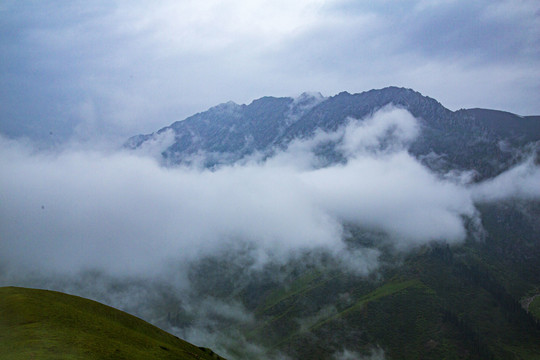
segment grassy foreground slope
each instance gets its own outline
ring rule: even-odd
[[[52,291],[13,287],[1,287],[0,292],[0,353],[3,359],[166,359],[223,359],[207,349],[197,347],[170,334],[138,318],[121,311],[87,299]]]

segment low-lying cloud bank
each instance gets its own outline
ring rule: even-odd
[[[183,262],[214,254],[238,243],[249,244],[260,261],[285,259],[298,251],[323,248],[339,254],[345,249],[343,223],[349,223],[388,234],[399,249],[436,240],[459,242],[467,235],[462,219],[476,217],[475,201],[495,201],[510,197],[540,199],[540,169],[532,162],[522,164],[492,180],[474,186],[460,183],[433,173],[407,152],[408,145],[420,132],[417,121],[403,109],[385,108],[364,121],[350,120],[348,125],[333,133],[319,133],[312,139],[295,141],[285,150],[264,161],[251,161],[223,167],[213,171],[192,167],[164,168],[152,156],[134,152],[64,151],[60,153],[40,153],[16,142],[0,137],[0,260],[5,270],[62,273],[90,269],[100,269],[114,275],[159,274],[167,264]],[[319,168],[313,149],[327,142],[338,143],[337,149],[347,158],[347,162]],[[367,259],[359,258],[357,262],[367,272],[373,266],[365,266]]]

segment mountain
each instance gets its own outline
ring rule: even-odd
[[[87,299],[52,291],[13,287],[2,287],[0,291],[0,353],[2,359],[135,359],[223,359],[208,349],[197,347],[159,329],[136,317],[115,309]]]
[[[434,170],[446,171],[450,169],[468,170],[475,169],[478,181],[501,173],[522,160],[521,151],[525,145],[540,140],[540,122],[537,116],[524,117],[501,111],[481,109],[464,109],[452,112],[435,100],[410,89],[390,87],[378,90],[372,90],[358,94],[341,93],[332,97],[325,98],[318,94],[302,94],[298,99],[266,97],[255,100],[250,105],[238,105],[232,102],[220,105],[163,128],[152,134],[134,136],[125,143],[126,148],[136,149],[168,132],[174,133],[174,142],[161,152],[165,164],[172,165],[189,163],[195,157],[202,158],[205,165],[210,167],[222,164],[230,164],[256,152],[269,155],[277,148],[285,148],[295,139],[312,137],[317,131],[334,131],[346,124],[349,119],[362,119],[389,105],[405,109],[419,120],[422,130],[421,134],[410,147],[411,153],[420,158],[430,158],[430,155],[443,156],[443,160],[432,163],[426,160],[426,164]],[[496,158],[497,162],[485,161],[478,167],[478,157]]]
[[[240,302],[255,319],[248,322],[224,318],[212,329],[238,329],[240,335],[268,350],[260,359],[285,354],[293,359],[339,359],[341,354],[355,354],[343,359],[515,359],[540,359],[540,317],[537,309],[540,305],[540,251],[538,221],[527,217],[540,214],[540,204],[506,203],[481,208],[484,227],[489,233],[482,242],[468,237],[465,243],[450,246],[444,242],[437,242],[403,253],[387,248],[378,236],[351,227],[348,241],[352,249],[359,246],[373,246],[381,250],[382,268],[368,276],[352,273],[341,266],[339,260],[323,254],[311,254],[281,266],[269,265],[258,271],[249,270],[249,264],[241,266],[243,255],[236,252],[217,258],[205,258],[194,266],[190,276],[195,298],[212,296],[226,303]],[[168,325],[180,330],[198,327],[200,322],[185,311],[191,307],[179,303],[161,311],[172,311],[180,321],[172,320]],[[235,358],[241,359],[254,358],[238,351]]]
[[[338,256],[315,250],[296,255],[284,264],[256,264],[248,249],[231,249],[218,256],[208,256],[191,263],[189,272],[190,294],[185,297],[167,297],[169,302],[156,304],[154,317],[164,319],[158,325],[180,334],[207,332],[220,335],[214,339],[214,345],[235,359],[303,358],[322,359],[540,359],[540,203],[537,195],[475,201],[475,219],[463,217],[467,234],[464,241],[454,243],[441,239],[403,249],[396,248],[387,234],[353,224],[344,224],[344,239],[349,253]],[[435,100],[410,89],[391,87],[357,94],[342,93],[326,98],[316,94],[304,94],[297,99],[266,97],[253,101],[250,105],[223,104],[173,124],[152,134],[134,136],[125,144],[128,149],[141,149],[167,134],[169,140],[160,155],[166,166],[187,165],[198,160],[211,169],[249,159],[267,159],[293,145],[295,141],[311,139],[323,133],[334,134],[356,120],[361,123],[388,106],[406,110],[417,119],[421,131],[406,148],[407,152],[442,179],[453,172],[474,174],[464,185],[468,190],[476,184],[492,185],[498,175],[516,170],[517,165],[527,163],[526,174],[538,172],[540,135],[540,117],[518,115],[490,109],[463,109],[452,112]],[[342,151],[343,138],[328,136],[329,142],[317,150],[323,167],[348,162]],[[355,272],[343,265],[350,254],[374,251],[378,254],[378,269],[367,274]],[[211,305],[201,305],[200,299],[209,299]],[[227,309],[223,314],[206,308]]]
[[[306,94],[301,95],[298,99],[266,97],[253,101],[250,105],[240,105],[230,102],[213,107],[206,112],[200,113],[161,129],[154,134],[140,135],[130,138],[126,144],[127,148],[136,148],[160,135],[170,130],[174,132],[175,142],[167,149],[162,154],[169,164],[183,163],[189,156],[203,151],[209,155],[208,164],[212,163],[211,154],[226,154],[230,156],[229,162],[235,161],[246,155],[251,154],[256,151],[264,151],[271,147],[284,132],[295,122],[324,99],[320,94]]]

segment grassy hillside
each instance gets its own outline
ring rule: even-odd
[[[138,318],[91,300],[52,291],[12,287],[2,287],[0,291],[0,353],[5,360],[18,359],[222,359],[207,349],[199,348],[153,326]]]
[[[529,312],[538,319],[540,319],[540,296],[538,295],[534,297],[534,298],[530,304],[529,307]]]

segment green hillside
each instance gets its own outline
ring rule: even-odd
[[[473,359],[477,360],[496,359],[540,359],[540,324],[520,306],[518,299],[507,292],[506,288],[489,271],[489,263],[484,259],[473,260],[467,252],[474,251],[465,247],[453,249],[444,245],[434,244],[408,256],[400,266],[387,268],[378,280],[356,277],[338,270],[324,272],[308,270],[285,280],[285,284],[261,293],[260,306],[254,310],[258,321],[251,327],[245,327],[244,332],[248,338],[274,351],[285,353],[295,359],[333,359],[341,349],[348,349],[367,356],[375,348],[384,349],[386,359]],[[536,298],[529,308],[532,314],[537,307]]]
[[[0,291],[0,353],[5,360],[16,359],[187,359],[223,359],[208,349],[197,347],[157,328],[134,316],[91,300],[52,291],[13,287],[2,287]]]
[[[379,268],[371,274],[356,274],[341,264],[340,259],[321,253],[306,254],[285,264],[271,265],[249,272],[242,269],[239,252],[224,254],[219,258],[203,258],[190,274],[194,300],[203,298],[209,294],[227,304],[241,303],[254,317],[248,321],[235,321],[225,317],[213,326],[215,333],[231,328],[236,338],[215,342],[232,359],[261,359],[278,358],[282,354],[294,359],[374,358],[383,353],[385,359],[400,360],[424,359],[515,360],[540,360],[540,245],[538,234],[540,208],[537,203],[509,203],[481,206],[482,220],[486,233],[483,239],[468,238],[464,243],[450,244],[440,241],[401,252],[385,247],[384,240],[352,226],[348,229],[350,236],[347,240],[350,247],[375,246],[381,251]],[[193,311],[193,306],[184,307],[179,303],[161,309],[161,314],[174,313],[178,319],[187,319]],[[243,338],[267,351],[259,356],[243,353],[246,348],[237,338]],[[193,321],[171,321],[171,325],[180,328],[197,328]]]

